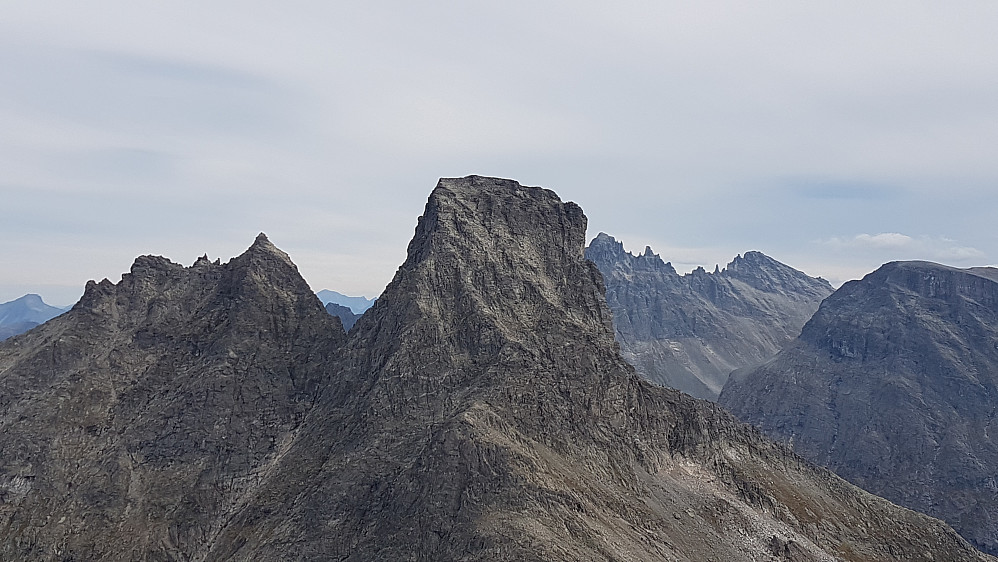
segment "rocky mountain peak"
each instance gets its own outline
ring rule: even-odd
[[[601,232],[593,239],[585,250],[586,258],[596,264],[601,270],[615,268],[619,268],[623,271],[628,272],[637,270],[644,271],[654,271],[666,277],[679,277],[671,262],[664,262],[659,255],[654,252],[650,245],[646,247],[643,253],[636,255],[624,250],[623,243],[618,241],[612,236]]]
[[[819,278],[813,278],[758,251],[750,251],[733,259],[720,274],[734,279],[738,279],[760,290],[777,293],[796,294],[805,294],[811,296],[825,296],[832,292],[832,287],[826,280]]]
[[[499,179],[474,177],[441,180],[427,202],[404,264],[374,306],[353,327],[345,344],[336,324],[291,269],[251,251],[219,267],[167,269],[158,288],[163,300],[129,301],[128,278],[109,290],[120,291],[105,317],[77,311],[66,320],[0,349],[0,441],[0,559],[319,560],[615,561],[780,559],[787,560],[984,560],[942,524],[861,492],[766,440],[714,405],[644,382],[617,352],[599,270],[583,257],[585,215],[549,191]],[[144,319],[139,327],[120,322],[121,317]]]
[[[574,332],[600,338],[612,346],[611,316],[602,297],[604,288],[598,270],[583,258],[586,218],[577,204],[561,201],[552,190],[522,186],[515,181],[471,176],[464,178],[441,179],[429,197],[408,250],[408,257],[372,309],[379,314],[364,314],[354,329],[361,335],[389,326],[400,327],[407,333],[392,338],[399,349],[421,344],[425,350],[438,349],[443,363],[453,363],[455,357],[483,358],[529,345],[528,340],[550,338],[557,333]],[[439,345],[434,346],[416,343],[428,338]]]
[[[607,299],[614,316],[616,335],[625,357],[644,376],[654,382],[677,388],[700,398],[716,399],[731,370],[765,361],[798,335],[802,326],[832,289],[825,280],[812,278],[759,252],[751,251],[737,257],[722,271],[717,264],[712,273],[701,266],[682,276],[648,248],[639,256],[630,255],[612,236],[602,233],[591,242],[585,254],[600,268],[607,286]]]
[[[255,239],[253,243],[245,253],[238,258],[248,259],[252,258],[277,260],[274,265],[278,262],[285,266],[297,271],[297,267],[292,261],[290,256],[275,246],[264,233],[260,232]]]
[[[246,251],[224,264],[201,257],[189,268],[161,256],[145,255],[137,257],[117,284],[105,279],[100,282],[88,281],[84,295],[74,309],[114,320],[120,326],[158,326],[156,330],[168,330],[184,322],[184,318],[212,306],[222,306],[227,316],[247,322],[262,315],[262,302],[267,302],[271,313],[277,307],[294,318],[311,307],[324,312],[322,306],[287,255],[261,234]]]
[[[859,280],[847,282],[824,303],[802,330],[801,340],[823,349],[842,360],[881,360],[885,357],[897,355],[899,360],[943,362],[938,346],[914,346],[904,354],[898,355],[899,346],[912,344],[909,338],[936,339],[935,326],[906,320],[914,310],[924,310],[947,319],[957,319],[966,328],[974,311],[988,311],[998,317],[998,282],[990,277],[996,270],[991,268],[959,269],[924,261],[899,261],[886,264]],[[843,321],[848,315],[867,316],[874,309],[879,311],[874,325],[883,328],[858,330],[852,323]],[[897,330],[906,327],[904,338],[898,338]]]
[[[285,262],[283,253],[259,242],[226,265],[200,260],[188,268],[157,256],[140,256],[118,283],[89,281],[85,296],[73,310],[0,346],[0,453],[0,560],[54,559],[73,560],[206,559],[190,553],[202,551],[246,499],[250,489],[275,464],[309,412],[326,375],[322,368],[346,338],[338,321],[325,312],[303,279]]]

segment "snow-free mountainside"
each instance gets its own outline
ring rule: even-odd
[[[866,493],[743,425],[716,405],[642,380],[618,352],[601,274],[583,255],[586,218],[578,205],[562,202],[555,193],[506,180],[473,176],[441,180],[430,196],[397,276],[347,335],[308,287],[287,255],[261,235],[245,253],[224,264],[203,259],[188,268],[154,256],[141,256],[119,283],[91,282],[73,310],[0,347],[0,560],[337,560],[636,561],[781,560],[785,561],[990,560],[941,522]]]
[[[697,397],[715,400],[732,370],[758,364],[770,358],[794,339],[825,297],[832,293],[832,286],[823,279],[810,277],[759,252],[752,251],[737,257],[723,269],[716,268],[712,274],[701,267],[682,276],[648,247],[640,256],[624,251],[622,243],[602,232],[587,247],[586,256],[598,266],[605,280],[608,303],[613,313],[615,331],[623,356],[648,380],[681,390]]]

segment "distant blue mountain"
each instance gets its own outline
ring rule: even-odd
[[[339,318],[345,331],[349,331],[361,315],[354,314],[349,308],[332,302],[325,304],[325,308],[328,313]]]
[[[27,331],[68,310],[47,305],[38,294],[28,294],[12,301],[0,305],[0,341]]]
[[[317,295],[324,305],[332,303],[347,307],[352,310],[353,314],[361,315],[373,305],[377,298],[368,299],[362,296],[357,297],[347,296],[335,291],[325,289],[318,292]]]

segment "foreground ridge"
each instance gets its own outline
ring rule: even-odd
[[[78,559],[118,558],[126,548],[147,558],[210,560],[795,560],[988,560],[942,523],[867,494],[767,440],[714,405],[644,382],[619,355],[600,273],[583,255],[586,219],[578,205],[562,202],[553,192],[500,179],[472,176],[441,180],[431,194],[403,264],[380,298],[357,322],[344,344],[336,323],[315,301],[301,316],[293,342],[314,350],[301,373],[320,384],[294,425],[238,483],[238,495],[219,516],[203,508],[211,480],[200,480],[181,501],[206,517],[149,526],[164,532],[144,539],[140,528],[109,543],[63,535],[59,548]],[[48,527],[40,507],[34,534],[7,534],[3,540],[13,554],[54,546],[32,537]],[[70,524],[86,530],[98,521],[89,512],[74,515]],[[126,516],[111,508],[98,519],[113,527]],[[282,312],[263,309],[262,325],[280,320]],[[138,501],[157,502],[155,495],[128,499],[134,512]],[[9,361],[10,346],[0,346],[0,361]],[[313,312],[325,315],[322,323],[311,322]],[[12,507],[14,516],[27,517],[22,507]]]

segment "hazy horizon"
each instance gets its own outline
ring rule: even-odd
[[[998,67],[990,61],[998,50],[998,4],[978,0],[957,5],[843,2],[832,5],[713,3],[575,2],[475,4],[374,2],[352,8],[307,0],[279,5],[260,2],[173,3],[153,6],[110,0],[81,3],[58,1],[7,6],[0,27],[0,120],[0,200],[4,203],[0,234],[0,303],[33,291],[55,306],[71,305],[89,279],[116,281],[138,255],[155,254],[189,266],[202,253],[226,261],[242,252],[261,230],[291,256],[313,289],[376,297],[402,262],[418,216],[437,178],[477,174],[503,177],[550,189],[582,206],[589,218],[588,240],[605,230],[636,254],[648,245],[682,271],[724,264],[752,249],[835,284],[864,275],[889,260],[923,259],[961,268],[998,263],[998,235],[992,227],[998,203]]]

